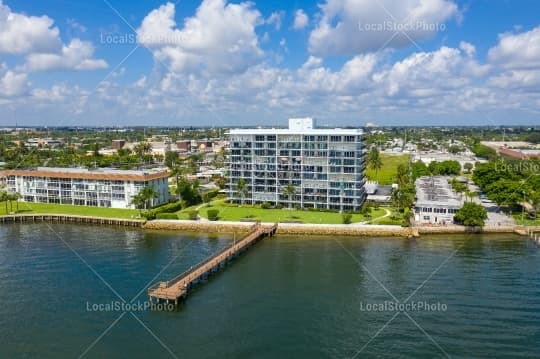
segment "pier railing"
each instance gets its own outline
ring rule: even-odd
[[[193,266],[188,269],[182,273],[169,280],[156,283],[148,288],[149,293],[154,290],[165,284],[166,288],[173,285],[194,272],[203,267],[210,262],[215,258],[220,256],[231,249],[247,239],[262,227],[260,222],[256,222],[256,223],[249,227],[249,233],[242,240],[238,242],[234,242],[215,253]]]

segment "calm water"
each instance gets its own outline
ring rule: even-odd
[[[91,306],[119,300],[114,292],[128,301],[143,302],[147,299],[145,290],[137,299],[137,295],[165,267],[170,264],[157,278],[164,279],[175,275],[226,245],[232,238],[224,236],[218,238],[73,225],[26,224],[0,226],[0,358],[131,358],[349,358],[358,353],[357,358],[540,358],[540,249],[525,239],[512,236],[466,236],[424,238],[417,240],[381,239],[306,239],[278,237],[261,243],[203,286],[199,286],[177,312],[139,311],[122,315],[123,311],[93,311]],[[438,304],[440,311],[409,310],[394,317],[395,311],[367,311],[375,304],[383,304],[394,296],[402,302],[429,278],[408,303]]]

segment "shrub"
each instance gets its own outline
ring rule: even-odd
[[[209,220],[212,221],[217,221],[219,218],[219,210],[217,209],[211,209],[207,211],[207,215]]]
[[[352,221],[352,214],[350,213],[343,213],[342,216],[342,220],[343,224],[350,224]]]
[[[207,192],[205,192],[202,196],[204,202],[207,203],[209,202],[216,197],[219,193],[219,189],[214,189],[216,190],[211,190]]]
[[[264,209],[270,209],[271,207],[270,203],[268,202],[264,202],[261,204],[261,208]]]
[[[197,220],[198,218],[198,211],[196,210],[190,210],[188,213],[188,218],[191,220]]]
[[[177,214],[175,213],[160,213],[156,214],[156,219],[169,220],[177,220],[178,218]]]

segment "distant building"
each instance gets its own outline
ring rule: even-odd
[[[41,167],[34,169],[21,169],[0,171],[0,180],[6,184],[8,192],[17,192],[21,194],[22,200],[27,202],[54,203],[75,205],[120,208],[133,208],[132,199],[143,187],[152,186],[158,194],[157,198],[151,200],[152,206],[168,202],[169,198],[168,185],[168,171],[163,168],[137,171],[129,170],[64,168],[49,168]]]
[[[524,160],[532,158],[536,158],[540,159],[540,150],[528,149],[514,149],[504,148],[500,148],[496,151],[501,155],[508,157]]]
[[[64,141],[59,139],[45,138],[31,138],[33,139],[28,139],[25,143],[26,148],[27,147],[44,147],[55,148],[60,147],[64,145]]]
[[[191,140],[181,140],[176,142],[176,147],[177,145],[178,150],[186,152],[191,152],[192,147],[191,144]]]
[[[364,188],[365,176],[363,131],[358,129],[315,129],[311,117],[301,119],[289,119],[289,129],[234,129],[230,131],[230,171],[229,196],[232,201],[239,202],[243,199],[248,203],[258,204],[266,202],[276,205],[310,208],[319,208],[339,210],[359,210],[366,197]],[[238,191],[237,184],[242,178],[246,184],[246,190],[243,197]],[[290,183],[294,188],[295,194],[291,196],[284,194],[284,190]]]
[[[432,224],[437,225],[452,224],[454,220],[454,215],[462,206],[463,202],[452,189],[449,183],[450,177],[444,176],[425,176],[418,178],[415,182],[416,191],[415,218],[416,224]]]
[[[126,144],[126,141],[121,139],[117,139],[112,141],[112,148],[116,150],[122,149]]]

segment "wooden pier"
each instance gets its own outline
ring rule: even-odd
[[[189,289],[202,280],[207,278],[211,274],[226,266],[227,263],[263,238],[273,236],[277,229],[277,224],[270,226],[266,226],[256,223],[250,228],[250,232],[239,241],[232,244],[221,251],[205,260],[169,281],[157,283],[149,287],[148,292],[151,303],[155,298],[158,303],[164,301],[168,303],[174,302],[176,306],[181,299],[186,299]]]
[[[133,227],[143,227],[145,220],[139,220],[115,218],[110,218],[86,216],[54,214],[18,214],[16,215],[8,215],[0,216],[0,223],[7,223],[11,222],[15,223],[30,222],[52,222],[67,223],[71,222],[76,223],[86,223],[106,225],[126,226]]]

